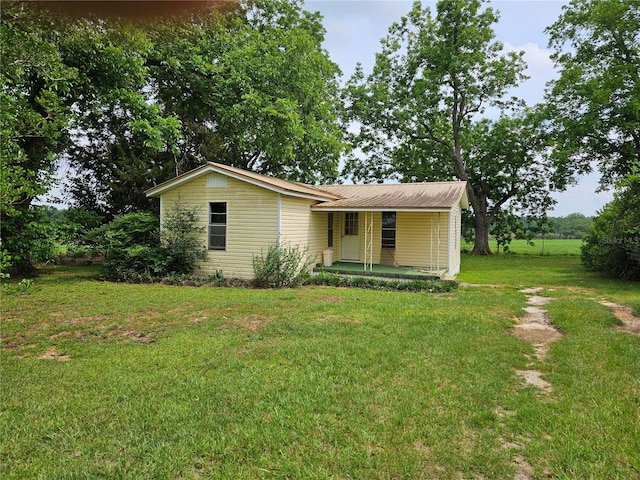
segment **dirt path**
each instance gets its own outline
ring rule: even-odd
[[[632,308],[605,301],[601,301],[600,304],[609,308],[613,311],[613,313],[623,324],[622,326],[616,327],[617,330],[626,332],[635,335],[640,336],[640,317],[633,316],[633,310]]]
[[[513,336],[529,342],[534,346],[536,356],[539,361],[544,361],[548,352],[549,344],[562,338],[562,333],[553,326],[546,310],[542,307],[552,301],[552,298],[537,295],[544,289],[540,288],[532,288],[519,291],[528,294],[527,305],[524,309],[526,313],[524,317],[518,319],[518,324],[513,327],[510,332]],[[532,369],[528,370],[520,370],[515,372],[523,378],[526,384],[533,385],[547,393],[552,392],[552,385],[542,378],[542,373],[537,370]]]
[[[544,307],[554,299],[539,295],[544,289],[538,287],[519,291],[528,295],[527,305],[524,309],[526,313],[523,317],[518,318],[518,323],[508,332],[516,337],[529,342],[534,346],[537,360],[544,361],[549,348],[549,344],[562,338],[562,333],[554,327]],[[543,373],[532,368],[527,370],[517,370],[516,373],[524,380],[525,384],[534,386],[546,394],[551,394],[553,387],[549,382],[542,378]],[[534,480],[533,468],[522,454],[516,454],[512,463],[515,469],[514,480]],[[528,366],[533,367],[533,360]],[[510,447],[505,444],[505,449]]]

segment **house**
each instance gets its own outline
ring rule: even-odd
[[[205,229],[201,240],[208,247],[208,259],[199,266],[202,274],[213,274],[220,269],[225,277],[247,279],[253,278],[253,257],[265,252],[269,246],[281,242],[306,248],[318,263],[330,255],[334,261],[361,263],[365,271],[375,265],[408,266],[434,272],[439,276],[455,276],[460,269],[461,210],[468,207],[465,182],[439,182],[395,184],[314,186],[279,179],[216,163],[210,162],[202,166],[148,190],[146,196],[160,199],[161,217],[178,202],[185,208],[198,207],[202,213],[199,224]]]

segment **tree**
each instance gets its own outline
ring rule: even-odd
[[[593,219],[580,213],[572,213],[564,217],[552,217],[548,220],[553,224],[554,228],[552,231],[561,238],[583,238],[593,223]]]
[[[114,19],[107,21],[84,17],[74,22],[58,44],[62,59],[79,73],[68,100],[75,113],[73,142],[66,152],[67,159],[76,172],[74,180],[67,186],[76,206],[92,210],[107,218],[139,209],[149,210],[153,204],[144,196],[144,190],[170,177],[174,170],[169,162],[175,152],[180,132],[180,121],[170,113],[166,115],[155,102],[149,87],[149,70],[147,63],[153,49],[153,44],[141,26]]]
[[[480,0],[440,0],[435,17],[417,2],[408,15],[392,25],[379,53],[372,73],[366,79],[360,67],[347,85],[348,117],[362,126],[352,140],[366,158],[354,155],[347,164],[347,170],[355,180],[378,181],[395,176],[403,181],[462,180],[467,182],[467,192],[473,210],[475,237],[473,254],[490,254],[488,239],[491,224],[504,207],[524,209],[531,215],[543,213],[553,202],[547,192],[564,185],[562,171],[541,154],[538,116],[530,110],[513,113],[522,103],[506,96],[507,92],[525,78],[523,52],[504,52],[502,44],[495,41],[492,25],[499,18],[492,8],[483,8]],[[502,113],[498,120],[479,119],[490,107]]]
[[[343,147],[341,127],[338,123],[337,67],[321,47],[324,32],[318,15],[303,11],[298,2],[257,1],[221,12],[212,6],[188,17],[157,20],[139,26],[113,21],[101,25],[96,48],[88,41],[68,41],[64,47],[69,56],[77,59],[77,68],[81,70],[89,57],[104,50],[114,57],[126,59],[130,64],[124,68],[130,81],[135,108],[98,97],[103,103],[90,108],[98,114],[84,116],[80,136],[91,141],[77,141],[70,155],[77,172],[68,188],[77,206],[96,210],[107,217],[139,209],[154,210],[158,207],[146,198],[144,191],[152,186],[209,161],[216,161],[293,180],[316,182],[336,178],[339,157]],[[148,113],[132,124],[130,117],[143,106]],[[155,136],[139,140],[134,127]]]
[[[151,34],[157,38],[151,68],[152,84],[157,86],[157,100],[164,110],[180,117],[183,127],[177,170],[181,173],[208,160],[212,160],[292,180],[311,183],[336,179],[338,172],[338,160],[343,149],[342,130],[338,122],[338,94],[337,77],[340,71],[322,48],[324,29],[317,13],[313,14],[302,9],[298,1],[270,1],[243,2],[244,15],[233,15],[222,18],[218,15],[204,14],[186,24],[163,25]]]
[[[582,248],[582,262],[588,268],[614,277],[632,280],[640,280],[640,176],[630,176],[620,184],[613,201],[606,205],[595,219],[593,224],[585,238]]]
[[[10,257],[15,272],[29,273],[38,230],[30,227],[37,217],[31,205],[34,198],[46,192],[56,164],[63,154],[79,153],[82,148],[90,149],[99,144],[104,150],[123,143],[117,141],[124,137],[138,158],[162,149],[170,150],[177,135],[177,122],[175,118],[162,116],[159,108],[147,101],[144,58],[150,44],[139,32],[124,25],[119,28],[111,28],[109,23],[94,19],[63,19],[38,4],[30,2],[4,2],[1,23],[2,32],[3,67],[0,71],[3,88],[0,99],[2,103],[2,173],[0,187],[2,202],[2,244],[3,258]],[[91,151],[97,155],[102,151],[96,148]]]
[[[77,74],[74,69],[64,64],[56,47],[60,25],[58,21],[30,8],[26,3],[3,2],[0,20],[0,42],[2,53],[2,67],[0,71],[0,156],[0,215],[2,219],[1,246],[4,268],[23,274],[31,274],[30,250],[36,240],[32,235],[33,229],[29,228],[35,217],[35,213],[29,210],[34,198],[46,192],[50,184],[57,155],[66,147],[71,111],[64,98]]]
[[[549,46],[556,50],[552,57],[560,71],[559,79],[551,83],[546,95],[548,121],[555,140],[554,155],[577,172],[591,171],[593,161],[597,163],[602,174],[601,185],[606,188],[627,175],[640,173],[640,3],[636,1],[614,0],[574,0],[563,8],[563,13],[555,23],[546,30],[550,37]]]

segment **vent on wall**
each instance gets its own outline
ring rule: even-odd
[[[219,188],[227,186],[227,177],[216,173],[208,174],[207,181],[207,188]]]

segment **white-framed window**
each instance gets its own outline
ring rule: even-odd
[[[210,202],[209,207],[208,244],[209,250],[226,250],[227,211],[227,202]]]
[[[359,233],[358,212],[345,212],[345,225],[344,236],[357,236]]]
[[[382,244],[381,242],[383,248],[396,249],[396,212],[382,212]]]

